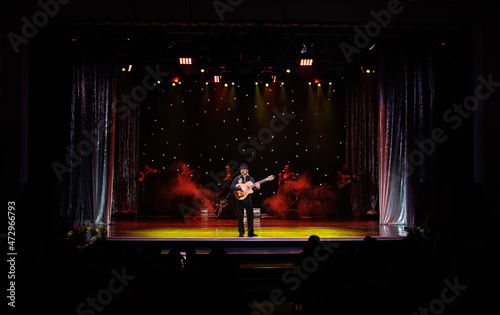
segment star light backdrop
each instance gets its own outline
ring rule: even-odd
[[[282,171],[285,164],[290,164],[294,173],[310,175],[314,184],[332,183],[332,178],[345,156],[345,95],[341,80],[330,85],[326,82],[320,87],[313,83],[309,85],[303,77],[290,75],[283,85],[276,83],[267,88],[251,82],[238,82],[226,88],[219,83],[206,83],[195,78],[182,79],[180,85],[172,86],[170,82],[163,82],[154,90],[150,92],[140,108],[140,160],[163,172],[175,172],[184,162],[199,174],[199,183],[203,185],[215,181],[210,174],[221,172],[229,161],[249,164],[250,174],[257,180]],[[254,200],[254,207],[277,191],[278,185],[277,180],[266,184]]]

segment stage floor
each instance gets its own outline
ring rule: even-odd
[[[325,218],[301,218],[297,220],[282,220],[271,217],[267,218],[254,218],[254,231],[258,236],[253,238],[245,237],[238,237],[237,219],[218,219],[214,217],[196,217],[192,219],[172,219],[167,217],[145,218],[140,217],[134,220],[117,220],[108,227],[108,239],[115,240],[156,240],[195,241],[199,240],[208,241],[212,240],[237,241],[280,241],[305,240],[311,235],[318,235],[323,240],[357,240],[362,239],[366,236],[371,236],[380,239],[400,239],[405,237],[406,233],[403,226],[387,225],[381,225],[375,220],[337,220]]]

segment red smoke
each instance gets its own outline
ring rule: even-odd
[[[306,173],[299,175],[297,180],[288,182],[279,189],[278,193],[264,200],[262,206],[268,214],[275,215],[279,218],[298,218],[298,216],[318,216],[331,214],[335,210],[336,196],[337,192],[327,185],[314,185],[309,174]]]
[[[179,207],[180,203],[184,203],[187,207],[194,207],[192,215],[196,215],[201,209],[206,208],[208,209],[208,213],[215,213],[216,209],[214,204],[211,199],[214,197],[214,193],[211,189],[207,189],[197,182],[201,175],[188,167],[183,171],[183,165],[187,164],[181,161],[182,162],[175,163],[170,166],[170,171],[177,171],[177,176],[171,180],[170,187],[170,194],[174,203],[176,208],[175,211],[180,211]],[[185,175],[180,176],[181,172]]]

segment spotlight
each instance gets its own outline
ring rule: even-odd
[[[313,62],[313,59],[301,59],[300,62],[300,66],[312,66]]]
[[[199,70],[201,71],[199,72],[204,73],[205,71],[205,69],[203,68]]]
[[[230,71],[224,70],[226,71],[221,71],[219,78],[220,82],[224,87],[228,87],[230,85],[234,85],[233,82],[234,82],[232,74]]]
[[[122,72],[125,72],[127,69],[124,67],[121,68]]]
[[[289,73],[287,74],[291,73],[291,69],[286,69],[286,73]]]
[[[131,72],[132,68],[132,64],[129,64],[127,71],[130,72]]]
[[[220,82],[224,87],[228,87],[230,85],[234,85],[230,78],[226,75],[225,76],[221,76],[220,78]]]
[[[176,86],[176,82],[172,82],[171,84],[174,88]]]
[[[321,87],[321,82],[318,82],[317,85],[317,87]]]
[[[312,83],[313,82],[308,82],[308,86],[309,84],[311,87]]]
[[[270,87],[275,80],[275,77],[274,77],[272,72],[270,71],[262,71],[259,76],[260,82],[261,83],[265,85],[265,87]]]
[[[179,58],[179,63],[182,65],[191,65],[192,63],[192,58]]]

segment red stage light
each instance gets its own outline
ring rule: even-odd
[[[313,62],[313,59],[301,59],[300,62],[300,66],[312,66]]]

